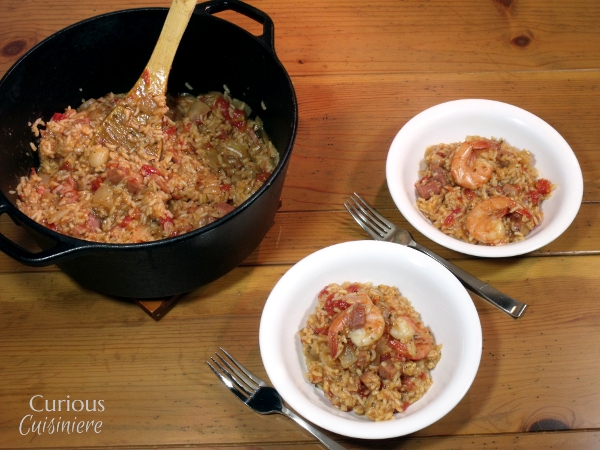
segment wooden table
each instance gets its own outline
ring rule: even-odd
[[[134,304],[82,289],[55,267],[40,269],[24,267],[0,253],[0,448],[167,448],[318,449],[320,443],[283,416],[260,416],[247,409],[217,381],[204,362],[220,346],[224,346],[261,376],[265,376],[258,345],[258,326],[264,302],[275,283],[294,263],[316,250],[335,243],[367,238],[341,206],[346,196],[355,190],[398,224],[414,231],[396,210],[387,189],[384,170],[387,151],[395,134],[411,117],[432,105],[459,98],[487,98],[515,104],[543,118],[559,131],[574,149],[583,170],[585,190],[580,212],[571,227],[556,242],[523,257],[498,260],[476,259],[441,248],[415,232],[415,239],[466,270],[530,306],[522,318],[514,320],[473,296],[483,327],[484,348],[479,373],[464,399],[445,418],[413,435],[381,442],[332,437],[352,449],[598,448],[600,444],[600,307],[597,282],[600,264],[600,3],[593,0],[430,0],[377,0],[367,3],[343,0],[248,0],[272,18],[276,28],[276,50],[296,86],[299,103],[299,129],[279,211],[270,232],[253,254],[237,269],[213,283],[183,296],[169,313],[157,322]],[[0,76],[33,44],[64,27],[100,13],[133,7],[169,5],[168,0],[57,0],[49,3],[32,0],[3,0],[0,4]],[[79,419],[102,421],[99,432],[20,434],[19,422],[30,413],[33,399],[97,401],[99,411],[80,415]],[[0,233],[27,246],[30,239],[5,216],[0,217]],[[35,420],[75,420],[77,413],[35,413]],[[258,25],[233,13],[220,14],[254,32]]]

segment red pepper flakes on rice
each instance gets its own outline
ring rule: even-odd
[[[430,330],[426,327],[408,300],[402,296],[397,288],[383,285],[374,286],[370,283],[355,283],[345,282],[340,285],[334,283],[327,286],[318,294],[318,304],[313,313],[309,315],[306,325],[299,333],[307,368],[306,379],[321,390],[336,408],[361,415],[375,421],[391,420],[395,413],[404,411],[408,406],[421,398],[433,383],[430,373],[441,359],[441,345],[437,345]]]
[[[464,142],[434,145],[426,148],[424,161],[425,169],[419,172],[419,179],[415,184],[417,195],[417,207],[434,226],[447,235],[466,242],[479,245],[502,245],[522,240],[543,221],[542,202],[550,197],[555,187],[550,181],[539,177],[533,163],[532,155],[526,150],[519,150],[501,139],[489,139],[478,136],[467,136]]]
[[[94,131],[123,96],[111,94],[101,98],[87,100],[78,108],[55,113],[48,122],[38,119],[31,126],[34,136],[41,138],[37,147],[41,164],[38,170],[21,179],[16,191],[19,197],[16,205],[28,216],[47,227],[64,234],[91,241],[117,243],[131,243],[157,240],[182,234],[204,226],[232,211],[254,193],[272,173],[279,161],[279,154],[263,132],[261,119],[248,117],[251,111],[245,103],[231,98],[228,93],[212,92],[198,97],[184,95],[173,98],[155,97],[157,108],[148,113],[148,122],[162,123],[162,138],[162,153],[159,159],[152,152],[136,151],[102,142],[93,144]]]

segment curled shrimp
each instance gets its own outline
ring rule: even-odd
[[[476,205],[466,216],[466,229],[473,238],[482,243],[496,245],[506,244],[508,241],[508,235],[503,217],[516,210],[522,215],[531,216],[525,207],[519,203],[505,196],[499,196],[484,200]]]
[[[352,293],[346,295],[344,299],[350,306],[339,314],[333,321],[330,326],[328,332],[328,337],[331,356],[335,360],[342,352],[344,347],[339,337],[346,336],[358,347],[365,347],[373,344],[382,337],[385,327],[385,321],[381,312],[377,306],[373,304],[369,297],[363,293],[358,294]]]
[[[460,186],[473,190],[477,189],[489,181],[494,170],[494,168],[490,162],[481,156],[481,151],[489,149],[498,150],[498,145],[495,141],[488,140],[465,141],[455,152],[451,160],[451,173],[454,180]]]
[[[388,343],[399,355],[415,361],[427,357],[433,346],[434,341],[429,330],[421,324],[417,324],[409,316],[401,316],[394,319],[390,332],[390,335],[397,341],[388,341]]]

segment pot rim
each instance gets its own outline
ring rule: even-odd
[[[135,243],[108,243],[85,240],[59,233],[38,223],[19,210],[17,206],[0,191],[0,215],[7,213],[15,222],[25,225],[40,234],[50,237],[56,244],[52,249],[62,246],[71,255],[68,259],[79,255],[81,251],[98,250],[134,250],[148,249],[169,244],[173,244],[192,239],[209,232],[241,214],[255,202],[287,168],[295,141],[298,127],[298,104],[293,84],[287,71],[277,56],[273,44],[273,23],[267,14],[241,1],[221,0],[214,0],[197,4],[193,14],[233,27],[241,31],[249,38],[261,45],[278,66],[286,80],[290,90],[293,113],[290,139],[285,149],[278,149],[280,161],[264,184],[239,206],[224,216],[207,225],[183,234],[154,241]],[[28,58],[39,48],[47,44],[59,35],[88,23],[116,15],[148,11],[169,11],[167,7],[140,7],[107,12],[87,18],[67,26],[51,34],[35,45],[24,54],[11,66],[0,80],[0,89],[12,73],[24,60]],[[217,12],[232,10],[255,20],[263,19],[265,31],[262,36],[256,36],[236,24],[212,15],[213,8]],[[47,265],[56,263],[55,258],[49,260],[38,264]],[[0,240],[10,241],[0,233]],[[35,252],[31,254],[32,258],[36,256]]]

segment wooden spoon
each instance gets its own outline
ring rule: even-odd
[[[162,148],[162,131],[161,126],[162,116],[167,110],[164,98],[166,91],[168,77],[177,48],[196,4],[196,0],[173,0],[155,48],[142,74],[134,86],[129,92],[108,115],[95,131],[94,144],[111,144],[125,147],[132,151],[137,149],[140,156],[146,160],[156,159],[160,156]]]

